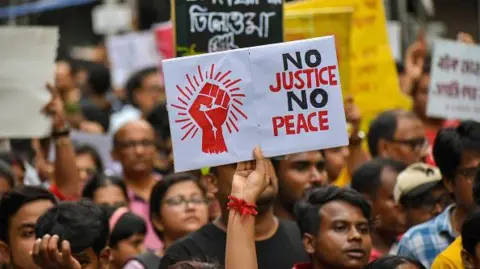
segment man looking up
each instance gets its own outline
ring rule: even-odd
[[[113,159],[119,161],[122,166],[125,183],[127,187],[130,201],[130,209],[135,213],[143,218],[147,224],[147,232],[145,242],[146,247],[154,250],[161,248],[161,243],[154,232],[149,219],[149,202],[151,190],[160,177],[153,172],[153,165],[156,152],[154,132],[149,123],[144,120],[136,120],[128,123],[121,127],[115,134],[113,138],[113,150],[112,155]]]
[[[282,218],[293,220],[295,220],[293,209],[295,204],[304,197],[306,190],[315,187],[322,186],[328,183],[328,177],[326,169],[324,157],[321,151],[311,151],[287,155],[282,158],[275,159],[272,161],[278,178],[278,198],[275,204],[275,215]]]

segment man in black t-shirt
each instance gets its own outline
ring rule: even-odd
[[[255,226],[256,238],[256,249],[258,268],[265,269],[291,269],[295,263],[307,262],[310,260],[304,249],[298,226],[294,222],[287,220],[281,220],[275,217],[273,211],[273,206],[278,190],[278,181],[271,163],[269,163],[270,183],[257,201],[257,207],[258,213]],[[233,176],[236,170],[236,164],[214,167],[210,174],[205,177],[210,189],[214,191],[222,209],[222,217],[203,227],[198,231],[188,235],[171,246],[163,257],[159,269],[165,269],[179,261],[194,260],[209,262],[217,262],[223,266],[225,262],[226,240],[226,231],[228,216],[227,201],[230,194]]]

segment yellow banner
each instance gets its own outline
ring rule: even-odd
[[[349,76],[350,71],[349,62],[350,30],[353,8],[321,8],[319,9],[297,10],[285,10],[284,19],[284,27],[285,41],[291,41],[312,38],[321,36],[334,35],[335,39],[342,89],[344,93],[348,93],[350,88],[349,84],[350,79]]]
[[[380,112],[388,109],[399,108],[410,109],[411,100],[400,91],[397,74],[388,38],[383,4],[383,0],[305,0],[285,4],[285,27],[291,27],[291,14],[307,13],[312,10],[316,10],[328,8],[353,8],[354,12],[351,21],[350,29],[342,30],[350,33],[348,62],[350,67],[346,77],[340,69],[342,87],[347,79],[347,91],[352,94],[363,115],[365,126]],[[330,22],[304,21],[305,35],[310,36],[312,28],[318,32],[320,36],[330,32],[330,27],[338,32],[342,32],[330,25],[343,25],[333,15],[329,17],[332,21]],[[321,23],[327,26],[320,25],[321,29],[315,29],[314,23]]]

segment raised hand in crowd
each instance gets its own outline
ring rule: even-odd
[[[475,44],[475,41],[471,34],[470,34],[463,32],[459,32],[457,35],[457,40],[464,43],[469,44]]]
[[[404,61],[405,69],[405,79],[402,85],[402,92],[408,95],[411,93],[413,87],[415,82],[420,78],[423,72],[427,50],[427,45],[424,33],[422,31],[418,36],[416,41],[408,48],[406,52]]]
[[[54,175],[55,181],[52,186],[51,190],[55,195],[63,200],[81,196],[82,186],[79,174],[76,167],[75,156],[75,151],[69,136],[70,130],[67,120],[63,102],[60,95],[55,87],[48,83],[47,87],[52,96],[51,100],[42,111],[51,117],[53,122],[51,137],[55,145],[55,154]]]
[[[243,214],[232,207],[229,212],[229,217],[227,231],[226,262],[225,263],[227,269],[236,269],[245,268],[254,269],[258,268],[255,246],[255,219],[254,214]],[[237,168],[233,178],[231,196],[237,199],[242,200],[251,205],[255,205],[257,200],[269,184],[268,165],[267,160],[264,158],[260,148],[255,148],[254,152],[255,160],[253,161],[242,162],[237,164]]]
[[[56,235],[52,236],[46,235],[42,238],[37,240],[34,245],[33,250],[31,254],[36,265],[43,269],[80,269],[82,268],[80,264],[72,255],[69,241],[61,241],[61,247],[59,247],[59,237]]]
[[[347,167],[350,174],[359,166],[368,161],[370,157],[368,153],[362,146],[363,139],[365,138],[365,133],[361,130],[361,126],[362,116],[359,106],[355,102],[353,96],[347,96],[347,97],[344,103],[346,120],[349,125],[349,132],[350,140],[349,149],[350,153],[347,159]]]

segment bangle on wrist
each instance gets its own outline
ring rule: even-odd
[[[56,130],[54,129],[51,135],[53,139],[55,139],[63,137],[68,137],[70,133],[70,127],[68,125],[64,125],[66,126],[59,130]]]
[[[354,134],[351,134],[349,138],[349,141],[351,145],[357,145],[361,144],[363,140],[364,140],[366,136],[364,132],[361,130]]]

